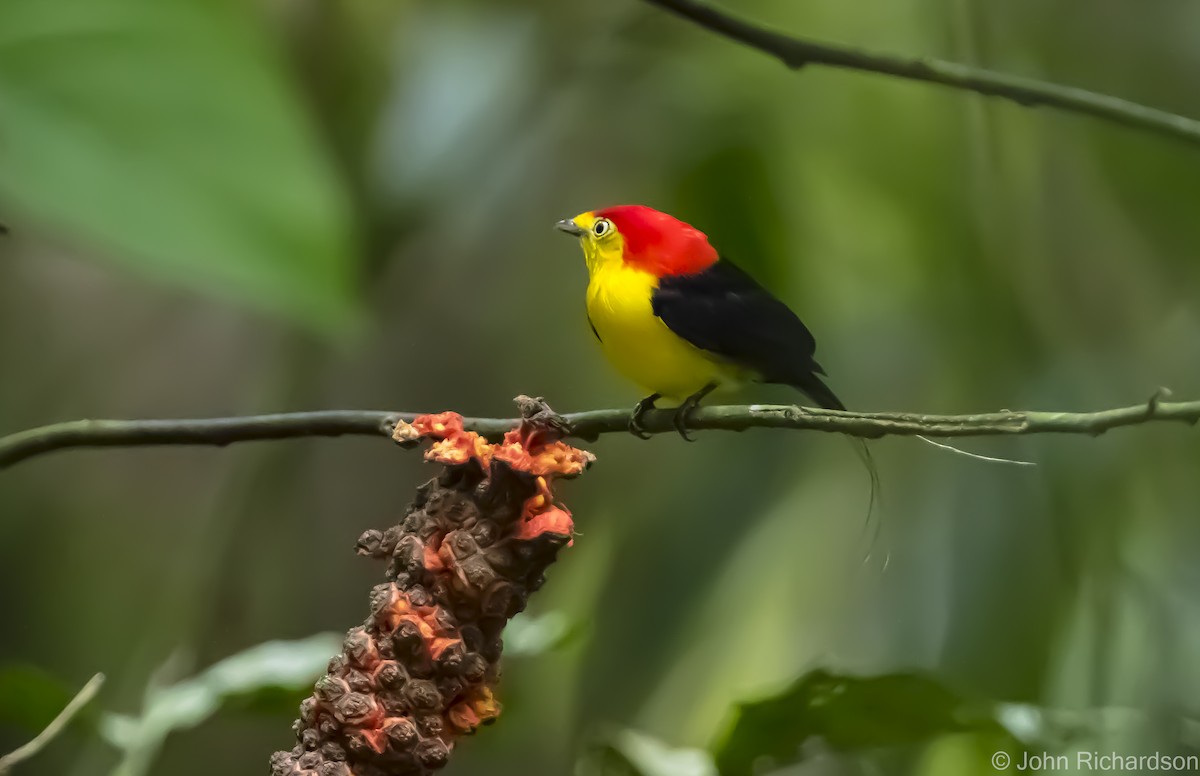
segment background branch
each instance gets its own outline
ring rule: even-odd
[[[102,686],[105,678],[103,674],[95,674],[48,725],[34,738],[17,749],[0,758],[0,775],[5,774],[14,766],[34,756],[52,740],[61,733],[79,711],[93,699]]]
[[[645,0],[650,4],[673,12],[709,30],[775,57],[792,69],[812,64],[878,73],[966,90],[989,96],[1005,98],[1027,107],[1042,105],[1091,116],[1200,145],[1200,121],[1096,92],[996,72],[929,57],[909,58],[828,44],[786,35],[732,16],[697,0]]]
[[[940,437],[994,436],[1057,433],[1097,435],[1113,428],[1157,421],[1182,421],[1194,425],[1200,418],[1200,401],[1166,402],[1157,394],[1145,403],[1091,413],[1067,412],[1008,411],[971,415],[842,412],[789,405],[734,405],[701,407],[691,414],[687,425],[694,430],[741,431],[752,428],[775,428],[840,433],[856,437],[877,438],[890,435]],[[166,420],[84,420],[48,425],[0,438],[0,469],[48,452],[75,448],[168,445],[227,445],[235,442],[323,436],[358,435],[389,437],[397,420],[410,421],[420,413],[373,411],[325,411],[223,418]],[[630,410],[608,409],[562,415],[570,437],[591,440],[602,434],[627,431]],[[493,439],[520,424],[520,418],[466,418],[465,428]],[[675,433],[671,409],[647,412],[642,421],[648,433]]]

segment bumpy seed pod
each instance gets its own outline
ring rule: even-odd
[[[523,610],[561,548],[570,545],[573,528],[570,512],[555,503],[551,489],[555,478],[579,475],[594,458],[557,440],[562,430],[549,408],[537,401],[521,406],[527,420],[496,445],[463,428],[462,417],[454,413],[422,416],[396,425],[393,438],[405,445],[427,438],[434,441],[425,458],[445,465],[440,475],[421,486],[402,522],[384,531],[368,530],[358,539],[358,553],[388,561],[387,580],[370,591],[370,613],[363,624],[348,631],[342,648],[301,706],[296,724],[297,744],[289,751],[275,752],[270,763],[273,776],[424,776],[445,766],[458,739],[495,720],[501,709],[492,692],[499,678],[503,628],[511,617]]]

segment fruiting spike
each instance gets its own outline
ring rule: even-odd
[[[555,503],[552,488],[555,478],[577,476],[594,457],[558,441],[563,426],[543,402],[525,399],[518,401],[527,420],[496,445],[463,428],[462,417],[452,412],[420,416],[411,423],[398,422],[392,437],[402,444],[434,439],[425,457],[446,467],[439,476],[422,486],[402,523],[385,531],[366,531],[358,540],[358,553],[389,561],[386,582],[373,588],[367,621],[348,632],[342,648],[301,708],[295,748],[271,757],[272,776],[423,776],[446,766],[457,739],[496,719],[501,709],[492,692],[500,676],[501,633],[508,620],[523,609],[561,548],[570,545],[574,526],[569,511]]]

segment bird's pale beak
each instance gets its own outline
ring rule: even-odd
[[[583,236],[587,231],[582,228],[572,219],[565,219],[557,222],[555,228],[562,231],[577,237]]]

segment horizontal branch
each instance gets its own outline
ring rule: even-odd
[[[1183,421],[1194,425],[1200,418],[1200,401],[1166,402],[1157,394],[1146,403],[1092,413],[1023,411],[1008,411],[971,415],[938,415],[844,412],[787,405],[738,405],[698,407],[688,418],[688,429],[736,431],[761,428],[821,431],[865,438],[877,438],[889,435],[939,437],[995,436],[1058,433],[1097,435],[1113,428],[1157,421]],[[395,423],[400,420],[411,421],[418,413],[346,410],[203,419],[161,420],[83,420],[47,425],[0,438],[0,469],[52,451],[89,447],[122,447],[166,445],[225,445],[243,441],[360,435],[390,438]],[[602,434],[627,432],[631,411],[613,408],[562,415],[568,436],[592,441]],[[465,428],[494,439],[520,424],[520,418],[466,418]],[[647,411],[641,422],[648,433],[676,433],[672,409]]]
[[[937,84],[1010,100],[1026,107],[1045,106],[1087,115],[1200,145],[1200,121],[1111,96],[1077,88],[1005,74],[929,57],[909,58],[823,43],[787,35],[744,21],[697,0],[645,0],[650,4],[673,12],[711,31],[775,57],[792,69],[814,64],[883,74],[901,78]]]

